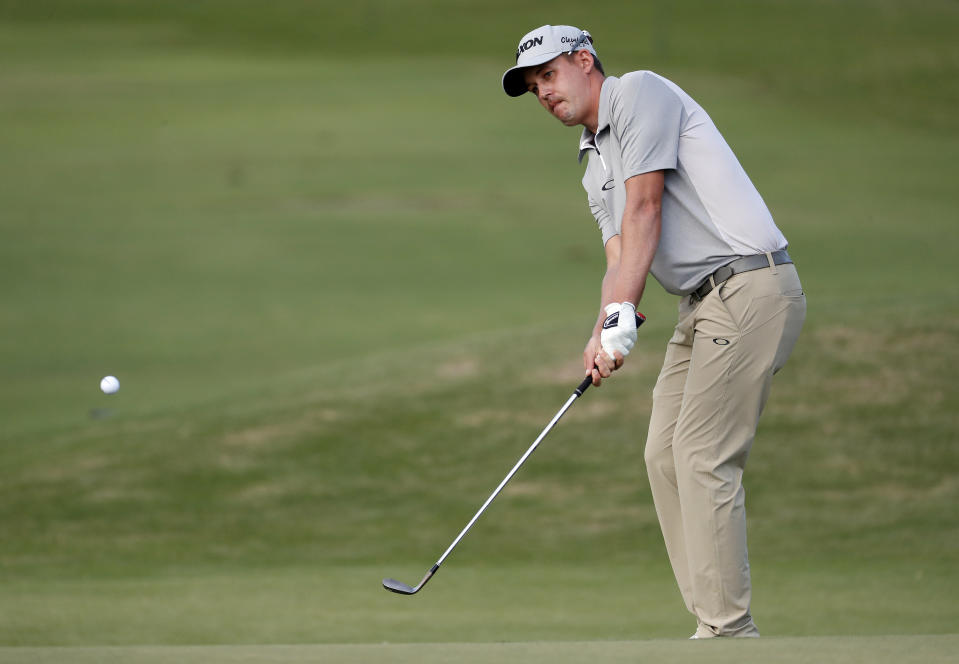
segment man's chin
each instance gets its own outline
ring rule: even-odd
[[[567,126],[574,126],[578,123],[572,113],[559,111],[552,114],[562,123]]]

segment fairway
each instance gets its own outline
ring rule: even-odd
[[[959,644],[959,636],[908,636],[871,638],[839,637],[763,639],[755,642],[685,643],[653,641],[480,644],[462,644],[287,646],[142,647],[128,648],[0,649],[0,661],[18,661],[39,664],[69,661],[77,664],[135,662],[146,664],[182,663],[229,664],[254,661],[266,664],[298,664],[308,662],[336,662],[340,664],[370,662],[429,664],[454,661],[468,664],[484,662],[522,663],[536,661],[561,664],[592,660],[612,663],[641,661],[680,662],[691,664],[749,664],[767,662],[786,664],[805,664],[809,662],[842,662],[846,664],[918,664],[954,661],[953,655]]]
[[[955,2],[813,2],[551,3],[551,11],[504,1],[321,2],[45,0],[0,2],[0,524],[0,662],[627,662],[945,662],[959,648],[959,379],[958,187],[959,7]],[[608,73],[648,68],[674,79],[706,108],[741,160],[789,241],[810,306],[795,355],[776,379],[745,474],[754,614],[764,639],[748,642],[687,643],[696,626],[675,589],[647,482],[642,454],[654,383],[676,318],[676,299],[651,282],[640,308],[648,317],[626,369],[578,400],[420,594],[409,599],[382,590],[384,576],[416,584],[582,380],[580,355],[595,316],[604,264],[602,245],[580,184],[576,130],[560,127],[531,98],[507,99],[498,82],[523,31],[548,21],[577,23],[591,30]],[[105,396],[97,386],[109,373],[120,378],[119,392]]]

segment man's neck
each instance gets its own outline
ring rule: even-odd
[[[599,77],[591,77],[591,102],[590,109],[583,123],[585,128],[595,135],[598,128],[598,119],[601,91],[605,77],[601,76]]]

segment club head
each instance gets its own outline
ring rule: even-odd
[[[428,571],[421,581],[415,588],[391,578],[383,579],[383,587],[392,592],[405,595],[413,595],[423,588],[439,567],[439,561]]]
[[[417,592],[418,588],[414,588],[406,584],[391,578],[383,579],[383,587],[388,590],[395,593],[407,595],[411,595]]]

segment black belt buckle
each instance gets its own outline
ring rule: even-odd
[[[690,293],[690,303],[695,304],[703,300],[712,289],[711,285],[708,279],[702,285]]]

